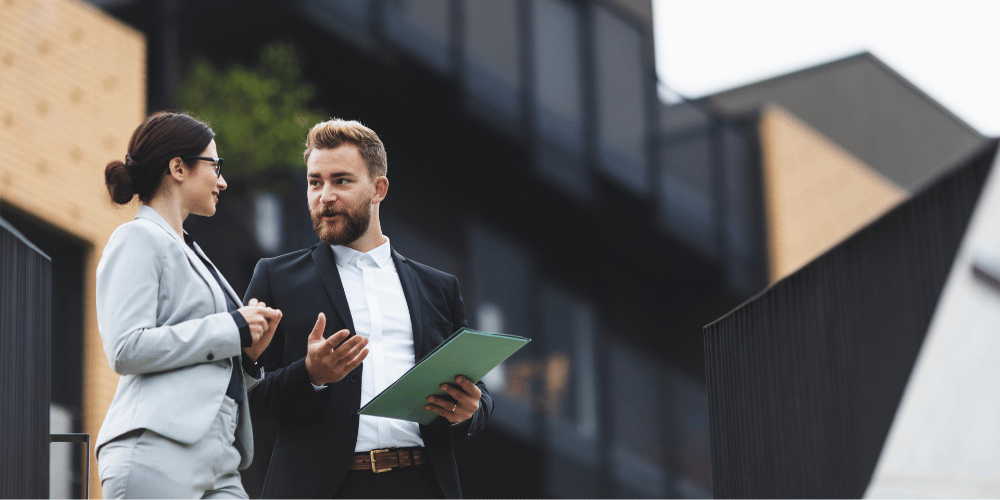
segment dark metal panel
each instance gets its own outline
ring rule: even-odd
[[[49,470],[49,401],[50,397],[49,362],[51,287],[51,260],[5,221],[0,218],[0,381],[0,498],[48,498]]]
[[[961,166],[808,265],[704,329],[706,367],[712,440],[714,496],[718,497],[808,498],[813,497],[860,497],[865,491],[959,244],[991,164],[997,144],[994,140]]]

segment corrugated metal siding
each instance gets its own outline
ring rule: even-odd
[[[714,494],[718,497],[804,498],[809,497],[861,497],[869,481],[953,259],[979,195],[996,148],[995,140],[969,161],[827,253],[705,329],[706,372],[709,402]]]
[[[49,379],[51,283],[51,260],[26,240],[11,226],[0,218],[0,335],[0,442],[0,498],[47,498],[49,484]]]

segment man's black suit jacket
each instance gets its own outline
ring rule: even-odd
[[[330,498],[338,489],[348,471],[356,443],[359,421],[356,411],[360,408],[362,365],[340,380],[317,392],[311,384],[305,365],[308,336],[314,326],[319,312],[324,312],[327,319],[325,337],[345,328],[355,333],[352,317],[332,250],[328,245],[320,244],[311,248],[259,261],[244,300],[255,298],[283,311],[283,317],[268,348],[261,357],[266,377],[250,394],[252,412],[259,417],[277,419],[278,431],[262,494],[266,498]],[[412,322],[416,360],[420,359],[460,327],[467,326],[466,312],[456,277],[405,258],[393,250],[392,257],[398,273]],[[419,426],[428,457],[446,498],[461,498],[461,492],[456,464],[449,433],[463,440],[483,430],[493,409],[493,402],[484,385],[478,383],[483,394],[479,409],[468,422],[454,426],[440,416],[429,425]]]

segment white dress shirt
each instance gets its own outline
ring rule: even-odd
[[[361,406],[366,404],[415,365],[415,353],[411,318],[397,270],[391,256],[390,244],[387,237],[385,243],[364,254],[348,247],[336,245],[332,247],[357,334],[367,338],[369,353],[363,362]],[[361,414],[355,452],[364,452],[382,448],[424,446],[418,423]]]

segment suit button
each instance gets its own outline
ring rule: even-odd
[[[210,360],[210,361],[214,359],[214,354],[212,353],[208,353],[207,355],[207,359]]]
[[[359,383],[360,379],[360,377],[358,374],[354,373],[352,373],[351,378],[351,382],[356,384]]]

